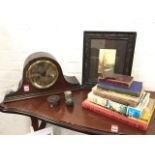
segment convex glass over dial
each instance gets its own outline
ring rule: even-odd
[[[38,60],[34,62],[29,66],[29,67],[27,71],[27,77],[30,83],[36,88],[43,89],[51,87],[53,85],[54,85],[58,78],[58,71],[57,67],[52,61],[46,60]]]

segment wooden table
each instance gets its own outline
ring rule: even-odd
[[[53,108],[48,107],[47,98],[50,95],[45,95],[45,96],[28,99],[23,100],[19,101],[15,101],[3,104],[0,105],[0,110],[4,112],[23,114],[21,115],[27,115],[33,118],[43,120],[42,128],[44,126],[46,122],[70,129],[88,134],[128,134],[137,135],[141,134],[154,135],[155,133],[155,113],[154,113],[152,118],[148,129],[146,132],[120,122],[101,115],[89,110],[82,108],[81,103],[83,100],[87,98],[87,95],[90,90],[86,88],[82,88],[77,90],[73,90],[73,97],[74,105],[75,106],[71,107],[66,106],[63,93],[58,94],[61,98],[60,105],[57,106]],[[118,132],[116,133],[112,132],[110,126],[114,124],[118,126]],[[155,93],[151,93],[151,97],[155,97]]]

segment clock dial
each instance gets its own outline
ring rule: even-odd
[[[53,61],[45,60],[38,60],[36,61],[30,65],[27,71],[27,77],[30,83],[36,88],[43,89],[51,87],[53,85],[54,85],[58,78],[58,71],[57,66],[53,63],[51,62]]]

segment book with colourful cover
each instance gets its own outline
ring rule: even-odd
[[[139,119],[134,118],[125,116],[110,110],[105,108],[93,103],[86,99],[87,100],[84,100],[81,104],[82,107],[93,111],[107,117],[114,119],[126,124],[137,128],[142,130],[146,131],[149,125],[149,123],[153,114],[155,106],[154,107],[155,101],[154,99],[150,99],[150,101],[153,105],[152,112],[150,116],[149,117],[148,121],[146,121]]]
[[[145,93],[145,94],[144,98],[141,99],[139,104],[135,107],[128,106],[127,109],[127,115],[135,118],[140,118],[145,110],[147,107],[148,109],[150,97],[150,93]]]
[[[104,107],[113,111],[115,111],[121,114],[126,115],[127,111],[127,106],[113,101],[102,97],[98,96],[94,94],[92,93],[94,92],[90,92],[89,94],[88,92],[88,96],[87,99],[92,102],[96,104]]]
[[[113,85],[117,85],[123,87],[130,87],[133,81],[133,77],[131,76],[119,74],[113,73],[104,73],[98,77],[98,81],[102,82],[100,81],[102,81],[113,84]]]
[[[123,104],[128,106],[135,107],[139,104],[140,100],[144,97],[145,93],[143,89],[142,90],[139,97],[137,97],[125,94],[119,93],[113,91],[109,91],[102,89],[101,89],[96,86],[95,85],[92,89],[92,91],[94,94],[104,98],[106,98],[119,103]]]
[[[145,109],[140,119],[144,121],[150,122],[150,120],[153,114],[155,107],[155,102],[154,104],[153,99],[149,99],[153,101],[148,102],[150,103],[149,104]]]
[[[146,108],[143,113],[141,117],[139,118],[141,119],[135,119],[137,118],[130,117],[130,119],[137,120],[141,122],[146,123],[148,126],[150,122],[155,108],[155,104],[154,99],[150,99],[153,101],[149,102],[149,106],[147,107]]]
[[[116,102],[113,101],[106,98],[101,97],[96,95],[92,92],[89,92],[88,95],[87,99],[92,102],[99,105],[109,109],[113,111],[117,111],[116,112],[124,115],[129,116],[136,118],[140,118],[143,112],[149,103],[149,101],[150,93],[145,93],[144,98],[141,99],[139,103],[136,107],[127,106],[123,104]]]
[[[133,81],[130,87],[129,88],[125,88],[118,86],[112,85],[114,84],[104,82],[102,81],[103,82],[98,82],[97,85],[99,88],[106,90],[114,91],[120,93],[126,94],[134,96],[137,96],[137,98],[140,94],[142,89],[143,83],[138,81]]]

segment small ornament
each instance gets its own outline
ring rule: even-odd
[[[47,99],[49,107],[51,107],[51,108],[59,104],[60,98],[58,95],[51,95],[53,96],[49,96]]]
[[[68,106],[73,106],[72,93],[70,90],[68,90],[64,92],[65,97],[65,101]]]
[[[67,105],[69,106],[73,106],[73,100],[71,99],[67,99],[66,102]]]

